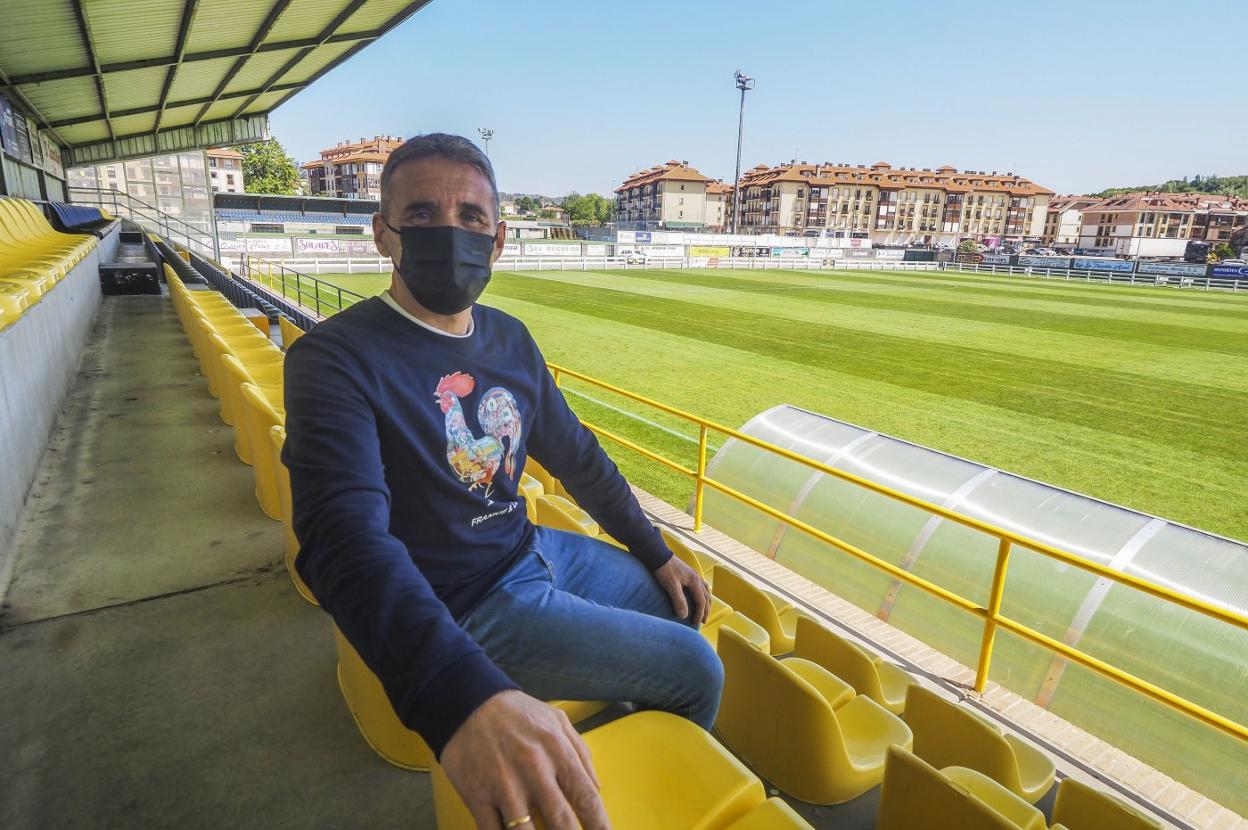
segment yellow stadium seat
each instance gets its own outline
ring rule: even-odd
[[[544,492],[542,485],[537,479],[527,473],[522,473],[518,486],[519,493],[525,498],[526,512],[530,522],[537,524],[537,500]]]
[[[852,686],[842,679],[816,663],[797,657],[781,658],[782,665],[797,675],[816,689],[831,706],[834,710],[838,710],[855,698],[855,692]]]
[[[992,804],[915,755],[899,747],[891,747],[888,752],[877,817],[876,830],[1041,830],[1044,826],[1043,814],[1003,788],[999,789]],[[1019,824],[1017,818],[1022,819],[1028,823]],[[995,784],[989,779],[984,779],[989,784]]]
[[[784,654],[793,651],[795,625],[798,615],[796,607],[771,595],[747,580],[740,574],[725,565],[717,565],[713,567],[712,586],[714,592],[737,611],[744,614],[767,630],[771,643],[772,654]]]
[[[270,341],[263,337],[249,324],[242,324],[249,332],[226,326],[215,325],[200,316],[197,323],[199,330],[199,353],[202,372],[208,381],[209,391],[215,398],[220,395],[220,353],[210,341],[211,334],[217,334],[228,344],[231,350],[245,365],[250,366],[281,363],[283,353]]]
[[[812,826],[803,819],[782,799],[773,797],[756,806],[743,816],[727,826],[724,830],[815,830]]]
[[[526,462],[522,472],[536,479],[543,486],[543,493],[556,494],[554,479],[548,471],[538,462],[530,456],[526,458]]]
[[[241,352],[236,350],[218,334],[214,332],[207,337],[212,351],[216,354],[221,365],[222,386],[218,389],[219,415],[227,425],[235,426],[239,405],[237,384],[246,381],[253,382],[265,389],[267,396],[278,404],[282,401],[281,389],[284,385],[284,365],[282,361],[272,361],[271,356],[272,352],[267,350],[256,352]],[[232,377],[225,361],[227,357],[233,358],[245,374],[241,379]],[[252,358],[257,354],[261,357],[259,362]]]
[[[598,537],[601,528],[589,514],[562,496],[545,493],[537,498],[537,524],[559,530]]]
[[[611,825],[618,830],[716,830],[742,817],[764,801],[765,795],[761,781],[696,725],[675,715],[650,711],[629,715],[583,734],[601,789],[601,794]],[[477,826],[440,767],[435,767],[432,778],[438,830],[473,830]]]
[[[1026,830],[1047,830],[1044,814],[1032,805],[991,778],[975,770],[952,765],[941,770],[941,774],[955,784],[1007,818],[1017,826]]]
[[[1012,735],[1003,735],[996,726],[966,708],[946,700],[935,692],[913,684],[907,691],[904,717],[914,734],[914,753],[929,763],[941,769],[954,766],[966,767],[988,776],[1033,805],[1051,788],[1055,775],[1054,763],[1039,751]]]
[[[802,616],[796,623],[795,656],[813,661],[849,683],[858,694],[865,695],[896,715],[904,711],[906,693],[910,685],[916,682],[912,676],[898,667],[874,657],[817,622],[811,618]]]
[[[899,719],[866,697],[856,696],[836,709],[821,691],[788,666],[753,647],[735,631],[727,628],[720,631],[718,649],[725,675],[721,704],[715,728],[729,747],[777,788],[801,800],[817,804],[837,804],[856,798],[879,783],[883,775],[885,751],[891,746],[911,747],[911,730]]]
[[[248,434],[248,440],[252,449],[253,469],[256,484],[255,492],[262,511],[271,518],[277,520],[281,519],[278,489],[277,472],[273,456],[269,448],[270,444],[269,431],[274,426],[284,424],[284,416],[275,409],[258,386],[247,382],[241,386],[243,402],[243,418]]]
[[[0,277],[0,312],[4,313],[9,320],[15,320],[19,317],[29,308],[32,303],[31,291],[23,285],[15,282],[10,282]]]
[[[380,681],[335,625],[334,630],[337,655],[337,675],[341,692],[363,738],[374,751],[389,763],[402,768],[422,771],[429,770],[434,762],[433,753],[421,736],[404,725],[395,713]],[[563,710],[572,722],[576,723],[601,711],[607,704],[595,701],[555,701],[550,704]]]
[[[298,593],[311,604],[320,605],[298,573],[294,563],[300,548],[297,537],[293,529],[292,514],[292,502],[289,471],[281,460],[281,454],[286,434],[284,426],[275,425],[269,429],[270,444],[277,476],[278,500],[284,534],[284,562],[288,573]]]
[[[734,611],[720,617],[713,622],[709,621],[701,626],[700,632],[708,641],[713,649],[718,647],[719,633],[722,628],[730,628],[742,636],[754,647],[762,651],[769,652],[770,648],[770,641],[766,630],[744,615]]]
[[[705,625],[710,625],[733,613],[732,607],[716,596],[712,592],[711,599],[711,605],[708,611],[708,618]]]
[[[255,374],[232,354],[223,354],[220,359],[222,368],[222,389],[220,397],[223,413],[228,410],[230,418],[225,421],[233,427],[235,452],[240,461],[249,465],[254,465],[252,437],[247,425],[241,389],[242,385],[248,383],[256,385],[272,407],[279,415],[284,416],[283,394],[284,388],[281,382],[257,383]]]
[[[660,527],[660,532],[664,541],[672,552],[688,566],[701,573],[704,579],[711,581],[713,568],[716,563],[713,557],[693,550],[678,536],[668,529]]]
[[[26,271],[11,271],[6,268],[3,272],[3,281],[21,288],[28,292],[32,304],[40,299],[56,283],[50,275]]]
[[[283,315],[278,316],[279,329],[281,334],[283,350],[288,350],[290,346],[304,334],[304,330],[297,326]]]
[[[1055,829],[1059,826],[1072,830],[1101,830],[1106,827],[1115,830],[1161,830],[1163,824],[1122,800],[1068,777],[1059,784],[1052,816]]]

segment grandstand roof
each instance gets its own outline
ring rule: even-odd
[[[131,0],[68,0],[60,4],[37,0],[7,0],[0,35],[0,92],[15,100],[66,147],[67,166],[266,138],[268,112],[422,8],[429,0],[199,0],[145,4],[140,12]]]

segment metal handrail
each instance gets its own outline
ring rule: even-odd
[[[124,206],[129,214],[128,218],[150,230],[171,239],[175,234],[183,238],[186,247],[195,247],[209,257],[215,256],[215,251],[201,242],[198,236],[204,234],[213,235],[210,231],[195,226],[154,206],[135,196],[115,188],[105,189],[101,188],[68,187],[68,196],[73,202],[75,193],[93,193],[96,200],[94,204],[102,208],[111,203],[114,217],[118,215],[123,204],[119,199],[124,199]],[[133,207],[136,203],[141,207],[140,211]],[[172,229],[174,225],[181,226],[176,230]],[[155,216],[143,215],[145,211]]]
[[[351,304],[367,299],[365,296],[288,267],[284,264],[243,253],[238,260],[242,276],[278,292],[288,299],[295,299],[299,306],[314,312],[318,317],[325,317],[324,309],[328,308],[332,312],[337,312]],[[338,305],[330,305],[329,298],[336,298]],[[305,283],[311,283],[311,291],[305,290]],[[294,295],[289,293],[293,278]],[[345,306],[343,300],[350,300]]]
[[[1033,629],[1001,613],[1010,554],[1015,545],[1247,631],[1248,616],[1178,592],[1164,586],[1114,570],[1093,561],[995,525],[959,513],[804,456],[745,433],[553,363],[547,363],[557,386],[567,376],[699,426],[698,463],[696,471],[594,424],[581,420],[589,430],[695,480],[694,531],[701,532],[704,492],[707,486],[828,544],[873,567],[983,619],[984,625],[973,688],[981,693],[986,689],[997,629],[1004,629],[1150,698],[1242,740],[1248,740],[1247,727]],[[912,573],[706,475],[708,431],[713,431],[918,509],[999,539],[988,606],[982,605]]]

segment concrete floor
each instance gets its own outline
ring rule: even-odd
[[[251,471],[233,455],[231,432],[220,420],[167,297],[105,297],[75,387],[63,408],[17,535],[13,578],[0,613],[0,827],[8,829],[109,827],[434,827],[428,776],[395,769],[377,758],[360,738],[336,687],[334,650],[327,618],[296,596],[281,565],[281,529],[256,506]]]

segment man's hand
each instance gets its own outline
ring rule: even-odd
[[[694,606],[692,620],[700,624],[705,623],[709,613],[711,592],[709,586],[701,576],[677,557],[673,555],[668,561],[653,572],[655,579],[669,596],[677,616],[685,620],[691,619],[686,593],[693,599]]]
[[[610,830],[587,748],[565,713],[514,689],[490,697],[458,729],[443,749],[440,763],[481,830],[501,830],[507,823],[528,815],[540,816],[549,830]],[[532,823],[525,823],[515,830],[534,830]]]

